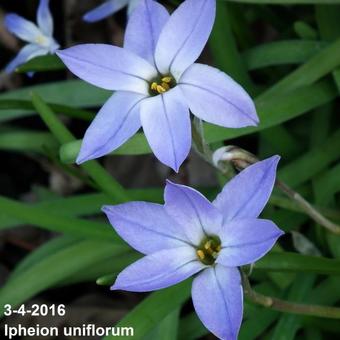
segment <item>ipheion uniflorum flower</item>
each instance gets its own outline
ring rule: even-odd
[[[116,91],[101,109],[85,134],[77,160],[77,164],[108,154],[123,144],[142,127],[151,149],[159,160],[177,171],[191,149],[191,126],[189,110],[202,120],[225,127],[234,128],[256,125],[258,120],[254,103],[244,89],[224,73],[215,68],[195,62],[201,53],[209,37],[215,18],[215,0],[185,0],[171,16],[162,5],[152,0],[141,0],[139,5],[131,14],[125,34],[124,48],[102,44],[87,44],[75,46],[57,53],[69,69],[80,78],[92,84],[105,89]]]
[[[215,335],[224,340],[236,340],[242,320],[243,308],[243,294],[239,267],[253,263],[266,254],[283,233],[272,221],[257,218],[269,199],[274,185],[279,157],[275,156],[250,166],[228,182],[212,204],[199,192],[189,187],[168,182],[165,189],[165,205],[142,202],[132,202],[114,206],[107,206],[103,209],[117,233],[131,246],[146,256],[130,265],[118,275],[112,289],[139,292],[153,291],[171,286],[193,276],[192,295],[194,307],[203,324]]]
[[[22,17],[13,13],[7,14],[4,21],[6,28],[12,33],[24,41],[29,42],[19,52],[17,56],[6,66],[6,72],[10,73],[16,69],[20,65],[38,56],[49,54],[54,54],[60,46],[53,37],[53,18],[49,8],[49,0],[40,0],[39,6],[37,12],[37,20],[38,26]]]

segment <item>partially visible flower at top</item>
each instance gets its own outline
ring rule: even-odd
[[[53,37],[53,19],[49,7],[49,0],[40,0],[39,6],[37,12],[37,20],[38,26],[32,22],[16,14],[12,13],[5,16],[5,25],[8,30],[22,40],[29,43],[22,48],[14,59],[7,65],[6,70],[9,73],[13,71],[20,65],[35,57],[54,53],[60,46]]]
[[[123,7],[127,6],[128,8],[128,14],[130,15],[137,5],[140,0],[106,0],[105,2],[92,10],[86,13],[83,17],[84,21],[89,22],[91,23],[96,22],[108,17],[122,9]]]
[[[193,275],[192,297],[195,310],[204,325],[219,338],[229,340],[236,340],[242,320],[243,310],[243,293],[240,273],[237,267],[253,263],[266,254],[283,233],[272,221],[258,218],[269,198],[274,185],[279,157],[275,156],[250,166],[228,182],[216,199],[211,203],[200,193],[189,187],[168,182],[165,191],[165,205],[142,202],[134,202],[113,206],[105,206],[103,209],[117,233],[131,246],[146,256],[129,266],[119,274],[112,289],[139,292],[153,291],[174,285]]]
[[[258,120],[254,103],[244,89],[224,73],[215,68],[202,64],[194,63],[201,53],[209,37],[215,18],[215,0],[185,0],[170,17],[163,5],[151,0],[141,0],[141,4],[132,13],[125,34],[124,48],[101,44],[86,44],[72,47],[57,53],[66,65],[75,75],[92,84],[105,89],[117,91],[103,106],[85,134],[80,152],[77,159],[78,164],[107,154],[119,147],[142,127],[153,152],[160,161],[177,171],[191,149],[191,127],[189,110],[198,117],[213,124],[234,128],[256,125]]]

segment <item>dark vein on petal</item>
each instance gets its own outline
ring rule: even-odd
[[[229,328],[232,324],[232,323],[228,306],[228,303],[225,298],[222,287],[217,277],[216,268],[216,267],[213,268],[214,272],[214,277],[215,277],[218,288],[220,290],[222,297],[223,302],[225,307],[226,312],[229,323]],[[232,328],[231,327],[231,332],[234,337],[234,333]]]
[[[198,220],[199,220],[199,223],[201,226],[203,232],[207,237],[207,232],[205,230],[204,225],[202,221],[199,213],[195,206],[190,197],[185,191],[180,188],[180,190],[184,195],[188,201],[190,205],[194,211],[196,215]]]
[[[164,95],[162,93],[161,97],[164,113],[166,120],[167,123],[169,127],[169,131],[172,148],[172,151],[176,168],[177,168],[178,164],[178,163],[175,150],[175,144],[174,137],[172,131],[172,126],[171,126],[166,107]]]
[[[63,55],[67,57],[68,58],[73,59],[79,62],[81,62],[85,64],[88,64],[97,68],[102,68],[102,69],[111,71],[119,73],[135,78],[148,82],[148,80],[144,78],[137,75],[131,74],[131,73],[116,69],[112,69],[112,68],[101,65],[99,66],[87,60],[77,57],[72,56],[67,54],[68,53],[63,53],[60,55]]]
[[[206,4],[207,3],[203,3],[201,7],[200,12],[201,13],[195,24],[190,32],[182,44],[176,52],[170,63],[169,68],[170,74],[172,71],[172,67],[176,59],[181,51],[188,41],[193,32],[195,31],[201,18],[204,13],[204,7]]]
[[[277,236],[272,236],[268,238],[263,240],[251,242],[240,244],[236,244],[232,245],[222,246],[222,249],[233,248],[240,248],[250,246],[261,245],[259,244],[265,243],[269,241],[272,241]]]
[[[227,99],[221,95],[213,91],[212,90],[196,84],[186,83],[178,83],[178,85],[191,86],[198,88],[201,90],[209,92],[209,93],[218,97],[229,104],[230,105],[237,109],[239,111],[249,119],[255,123],[257,124],[258,122],[254,119],[247,113],[235,104]]]

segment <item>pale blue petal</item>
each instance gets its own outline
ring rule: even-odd
[[[125,91],[129,91],[148,95],[149,91],[149,80],[154,78],[157,74],[156,69],[146,61],[138,56],[122,48],[110,45],[102,44],[82,44],[57,52],[57,54],[62,60],[72,73],[89,83],[102,88],[110,90]]]
[[[163,74],[168,74],[169,72],[178,80],[182,73],[193,63],[194,63],[201,53],[208,39],[214,23],[215,15],[215,0],[185,0],[171,16],[160,35],[156,49],[155,58],[158,69]]]
[[[105,2],[99,6],[88,12],[83,16],[83,20],[91,23],[96,22],[108,17],[118,11],[129,4],[129,0],[110,0]]]
[[[136,8],[141,0],[130,0],[128,6],[128,15],[130,16]]]
[[[210,66],[199,64],[194,64],[188,68],[179,81],[179,85],[183,92],[192,113],[201,119],[211,123],[226,127],[237,128],[248,126],[256,126],[259,122],[255,106],[253,101],[244,89],[231,78],[223,72]]]
[[[48,54],[48,50],[38,45],[34,44],[28,44],[22,48],[14,59],[7,65],[5,69],[6,73],[10,73],[14,71],[17,67],[38,56],[40,56]]]
[[[219,236],[221,240],[222,249],[216,261],[216,262],[226,266],[232,267],[241,266],[253,263],[266,254],[273,246],[279,237],[283,235],[283,233],[272,221],[260,219],[245,219],[243,220],[234,220],[226,223],[223,227],[222,231]]]
[[[187,243],[186,239],[181,236],[182,232],[180,227],[166,212],[163,205],[145,202],[131,202],[123,204],[103,207],[103,209],[117,233],[132,247],[138,251],[145,254],[149,254],[166,249],[183,246]]]
[[[207,329],[220,339],[225,340],[237,340],[240,327],[242,322],[243,312],[243,292],[240,273],[237,268],[227,268],[220,265],[215,265],[217,266],[206,269],[194,279],[192,289],[192,297],[194,307],[199,318]]]
[[[37,22],[41,31],[47,36],[52,37],[53,33],[53,18],[49,8],[49,0],[40,0],[40,3],[38,8],[37,17]]]
[[[188,278],[204,268],[203,264],[197,260],[195,249],[190,246],[183,246],[178,248],[168,249],[157,252],[147,256],[127,267],[124,271],[119,274],[115,283],[112,288],[115,290],[122,290],[138,292],[146,292],[165,288],[176,284]]]
[[[140,119],[140,110],[139,103],[145,96],[131,92],[118,91],[112,95],[110,99],[102,107],[86,132],[83,140],[80,152],[77,158],[77,163],[80,164],[91,159],[99,158],[113,151],[123,144],[132,136],[136,133],[141,126]]]
[[[28,42],[35,43],[37,42],[37,38],[41,35],[41,33],[39,29],[35,24],[16,14],[9,14],[5,16],[5,18],[4,22],[7,29],[9,31],[21,39]]]
[[[275,183],[277,165],[280,159],[280,156],[274,156],[263,161],[258,162],[250,166],[241,172],[226,184],[221,192],[214,201],[213,204],[223,213],[226,222],[233,219],[252,218],[257,218],[267,203],[269,199]]]
[[[176,87],[166,93],[145,99],[141,104],[141,119],[144,132],[149,143],[155,155],[160,161],[173,169],[177,172],[190,151],[191,145],[191,128],[189,112],[188,108],[185,103],[180,92]]]
[[[167,184],[165,190],[165,209],[170,216],[182,226],[183,230],[190,242],[196,246],[198,246],[206,236],[218,235],[221,229],[223,217],[221,213],[200,193],[192,188],[167,181]]]
[[[125,34],[124,48],[125,48],[154,64],[154,57],[155,49],[161,30],[166,23],[169,17],[167,10],[163,6],[152,0],[140,0],[140,4],[131,15],[127,27]]]

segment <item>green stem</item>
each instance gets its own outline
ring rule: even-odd
[[[300,304],[283,300],[273,297],[262,294],[255,291],[251,288],[250,283],[247,276],[241,271],[244,291],[244,294],[247,299],[252,302],[277,311],[296,314],[327,318],[340,319],[340,308],[323,306],[319,305],[314,305]]]
[[[98,185],[102,191],[106,193],[120,202],[126,202],[130,200],[124,188],[96,161],[90,161],[81,165],[81,168],[83,168],[93,180]],[[63,124],[58,118],[51,108],[42,100],[38,94],[32,92],[32,102],[35,108],[47,126],[61,144],[71,142],[75,140],[75,138],[72,134]]]

